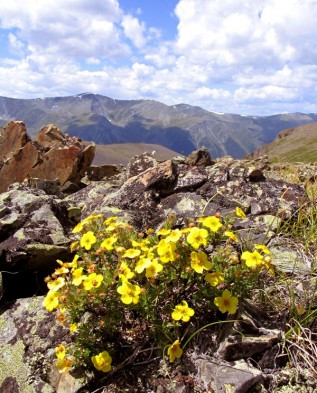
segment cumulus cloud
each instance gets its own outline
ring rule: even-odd
[[[241,2],[229,0],[179,0],[174,11],[174,20],[177,26],[177,34],[167,42],[163,40],[164,23],[151,26],[146,19],[141,6],[132,14],[123,10],[121,0],[23,0],[23,7],[20,0],[0,1],[0,25],[2,41],[8,46],[0,64],[0,95],[28,97],[78,94],[87,91],[125,99],[153,98],[171,105],[182,102],[221,112],[233,112],[249,114],[268,114],[284,111],[304,111],[317,112],[314,104],[317,99],[317,49],[316,40],[317,0],[289,0],[286,4],[278,0],[245,0]]]
[[[175,44],[175,50],[179,55],[184,56],[189,64],[204,64],[206,77],[211,84],[219,82],[224,85],[230,84],[230,90],[234,89],[232,106],[238,108],[240,102],[244,109],[247,102],[252,107],[252,101],[262,102],[266,101],[268,108],[273,107],[272,102],[293,102],[297,98],[303,105],[303,98],[309,95],[304,89],[311,90],[316,81],[317,48],[316,41],[317,0],[291,0],[286,4],[278,0],[269,0],[234,2],[227,0],[180,0],[176,7],[175,12],[179,20],[178,25],[178,34]],[[194,97],[210,99],[213,89],[209,89],[207,85],[196,90]],[[223,89],[221,84],[217,89],[220,96]]]
[[[266,100],[280,101],[290,100],[296,97],[296,91],[295,89],[276,86],[265,86],[260,88],[240,88],[235,91],[234,98],[239,101],[251,101],[257,100],[261,101]]]
[[[180,53],[185,53],[194,57],[199,61],[212,61],[221,64],[224,56],[225,64],[255,64],[259,66],[261,60],[263,68],[273,61],[277,63],[289,60],[303,59],[304,54],[311,56],[313,51],[316,57],[315,42],[315,26],[317,14],[317,3],[313,0],[291,0],[286,4],[278,0],[261,0],[256,2],[249,0],[241,2],[233,2],[229,0],[180,0],[175,11],[179,19],[178,28],[178,34],[176,46]],[[304,39],[305,45],[302,45]]]
[[[137,48],[141,48],[145,45],[146,41],[146,40],[144,36],[144,32],[145,28],[144,23],[140,23],[138,19],[130,15],[125,15],[122,21],[122,25],[124,30],[125,35],[130,39]]]
[[[15,41],[21,41],[26,45],[29,55],[45,54],[49,57],[75,57],[80,58],[93,57],[97,54],[101,57],[109,57],[113,58],[130,54],[128,46],[120,38],[120,32],[116,25],[120,20],[122,12],[117,0],[91,1],[79,0],[75,2],[71,0],[47,0],[43,2],[35,0],[25,0],[22,8],[20,0],[10,0],[10,2],[0,2],[0,28],[14,29]]]

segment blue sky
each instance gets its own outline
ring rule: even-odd
[[[96,93],[119,99],[154,99],[169,105],[184,103],[200,106],[210,111],[254,115],[265,115],[290,112],[317,113],[317,0],[243,0],[151,0],[23,0],[23,7],[20,0],[0,1],[0,96],[20,98],[31,98],[72,95],[87,92]]]

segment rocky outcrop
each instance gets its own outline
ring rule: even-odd
[[[152,162],[149,168],[148,160],[141,156],[133,159],[133,166],[139,169],[135,172],[128,171],[121,180],[93,182],[86,188],[65,198],[67,202],[84,207],[84,216],[94,213],[106,213],[111,207],[119,209],[130,215],[133,222],[140,230],[161,225],[169,213],[177,216],[177,224],[182,225],[188,220],[203,214],[211,215],[218,211],[225,215],[233,212],[236,206],[241,207],[247,214],[247,219],[240,225],[243,233],[243,227],[255,227],[255,232],[265,234],[268,230],[273,220],[289,218],[298,210],[305,197],[304,186],[273,179],[266,179],[262,163],[249,160],[241,161],[230,158],[219,159],[215,162],[207,161],[208,166],[193,166],[188,164],[186,159],[181,157],[163,162]],[[142,167],[143,162],[147,163]]]
[[[62,376],[53,364],[54,352],[54,347],[58,345],[61,341],[68,342],[67,330],[57,323],[52,313],[48,313],[42,306],[43,297],[37,297],[33,298],[21,299],[10,303],[0,306],[0,393],[38,393],[42,392],[51,393],[58,392],[71,393],[77,391],[81,385],[80,380],[76,379],[68,374]]]
[[[7,126],[1,129],[0,148],[0,192],[6,191],[8,186],[15,182],[21,182],[27,178],[37,178],[49,180],[58,180],[62,188],[68,182],[79,184],[87,169],[91,164],[93,160],[95,151],[95,144],[86,145],[77,138],[64,134],[54,125],[49,125],[43,128],[35,140],[31,141],[27,135],[25,126],[23,122],[10,122]]]
[[[73,225],[71,219],[68,218],[68,205],[55,197],[47,194],[42,190],[33,189],[16,183],[7,192],[0,194],[0,209],[1,213],[0,226],[0,270],[15,272],[20,272],[26,270],[32,271],[45,270],[49,270],[55,262],[57,258],[67,255],[70,239],[67,235]]]
[[[162,162],[156,162],[153,157],[148,155],[133,158],[129,171],[118,177],[100,181],[91,181],[88,186],[62,199],[63,195],[53,195],[55,190],[58,194],[58,183],[48,180],[44,181],[29,179],[28,184],[13,184],[7,192],[0,194],[0,269],[16,272],[28,270],[42,270],[49,269],[54,261],[67,253],[68,246],[71,241],[71,228],[80,220],[91,214],[99,213],[108,216],[115,212],[140,230],[160,227],[169,215],[175,215],[175,225],[183,225],[201,215],[212,215],[219,212],[224,216],[233,212],[237,205],[247,214],[246,219],[240,220],[238,228],[240,236],[250,236],[250,228],[256,242],[268,242],[276,228],[283,220],[294,216],[306,197],[303,186],[266,178],[259,162],[249,161],[236,161],[230,158],[219,159],[214,163],[210,160],[205,161],[206,165],[198,166],[189,165],[186,159],[180,157]],[[45,145],[50,134],[54,145],[59,146],[63,136],[55,127],[42,130],[39,139]],[[52,147],[51,151],[62,147]],[[20,122],[18,127],[23,131]]]
[[[106,217],[116,215],[129,222],[141,231],[162,226],[168,216],[175,216],[175,226],[181,226],[202,215],[231,215],[238,205],[246,214],[246,218],[238,220],[234,229],[238,231],[241,238],[251,242],[272,242],[277,253],[282,240],[275,238],[275,230],[283,220],[293,217],[306,197],[304,187],[267,176],[267,162],[247,160],[238,161],[228,157],[213,161],[203,151],[192,154],[190,159],[179,157],[159,163],[149,154],[133,158],[126,172],[115,177],[91,182],[88,186],[66,197],[53,194],[57,183],[30,181],[26,184],[15,184],[0,195],[0,270],[4,271],[2,276],[3,306],[0,324],[0,379],[0,393],[9,391],[24,392],[68,392],[90,391],[79,387],[84,383],[67,373],[61,378],[52,365],[55,345],[67,339],[57,322],[40,307],[42,298],[15,300],[12,289],[18,287],[14,280],[21,274],[52,271],[56,259],[69,260],[68,247],[72,239],[71,229],[80,220],[91,214],[100,213]],[[263,381],[263,373],[257,368],[252,367],[245,359],[256,355],[256,360],[274,367],[263,354],[274,349],[281,336],[276,321],[268,320],[268,327],[261,319],[261,313],[256,313],[245,303],[237,317],[239,322],[229,324],[215,350],[215,357],[193,353],[189,362],[193,382],[176,379],[168,389],[169,378],[157,380],[157,391],[171,392],[176,391],[185,392],[189,385],[218,392],[233,391],[242,393],[250,391]],[[42,130],[36,141],[29,141],[20,148],[20,154],[25,154],[28,145],[34,147],[47,162],[56,153],[56,159],[65,162],[80,149],[78,140],[71,141],[52,126]],[[66,177],[66,167],[60,179],[61,183],[67,179],[79,179],[89,161],[91,150],[84,161],[73,166]],[[48,162],[43,164],[44,173],[50,174]],[[9,364],[18,364],[19,374]],[[207,342],[210,346],[216,342],[213,337]],[[19,122],[22,141],[23,128]],[[284,256],[286,245],[282,243]],[[22,274],[22,281],[28,282]],[[296,260],[296,254],[290,257]]]

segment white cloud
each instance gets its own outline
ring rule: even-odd
[[[78,94],[87,91],[125,99],[153,98],[171,105],[183,102],[222,112],[235,112],[249,114],[268,114],[280,111],[306,111],[317,112],[314,106],[317,101],[317,40],[316,36],[317,0],[288,0],[287,5],[280,0],[245,0],[241,2],[229,0],[179,0],[175,10],[174,20],[177,24],[177,34],[174,39],[163,41],[164,23],[151,27],[141,6],[133,16],[124,12],[120,6],[120,0],[23,0],[23,7],[20,0],[0,1],[0,41],[7,45],[5,53],[0,58],[0,95],[28,97]]]
[[[156,65],[157,67],[162,68],[166,66],[167,67],[172,67],[176,64],[177,57],[171,50],[170,44],[166,43],[165,43],[157,47],[153,47],[148,48],[146,54],[144,55],[144,59]]]
[[[145,45],[146,41],[144,34],[145,28],[144,23],[140,23],[138,19],[130,15],[125,15],[122,21],[122,25],[124,30],[124,34],[130,39],[137,48],[141,48]]]
[[[279,0],[263,0],[255,2],[251,0],[246,0],[242,2],[233,2],[229,0],[180,0],[175,11],[179,19],[177,40],[176,47],[180,53],[185,53],[189,56],[194,56],[197,61],[213,61],[220,64],[219,54],[230,52],[232,64],[255,64],[264,68],[268,63],[302,58],[309,47],[315,51],[316,41],[315,34],[316,30],[317,4],[316,0],[289,0],[287,5]],[[303,37],[306,41],[303,47]]]
[[[194,91],[193,96],[198,99],[206,99],[219,100],[219,99],[223,100],[227,100],[231,98],[231,94],[229,91],[222,89],[217,89],[213,88],[213,89],[205,87],[201,87]]]
[[[8,39],[9,43],[11,52],[22,56],[25,54],[25,46],[23,42],[17,39],[17,38],[14,34],[10,33],[9,32]]]
[[[240,88],[236,90],[234,96],[235,100],[240,101],[255,101],[253,100],[261,101],[265,101],[270,100],[271,102],[280,101],[286,101],[294,99],[296,96],[296,89],[274,86],[265,86],[260,88]]]
[[[24,41],[30,55],[46,54],[48,57],[61,56],[69,58],[75,57],[82,58],[97,56],[115,58],[119,56],[125,56],[129,54],[129,48],[120,38],[120,32],[116,25],[120,20],[122,13],[117,0],[91,1],[79,0],[75,2],[71,0],[45,0],[45,2],[34,0],[25,0],[22,8],[19,0],[10,0],[10,2],[0,2],[0,27],[10,29],[15,29],[14,35],[16,40]]]

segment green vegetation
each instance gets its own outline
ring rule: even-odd
[[[305,125],[281,132],[277,138],[273,142],[263,146],[253,153],[252,156],[267,155],[270,161],[274,163],[281,162],[300,162],[304,163],[315,162],[317,161],[317,123],[311,123],[306,125]]]
[[[241,301],[250,297],[254,290],[264,289],[265,278],[274,276],[274,269],[268,248],[261,244],[254,244],[251,249],[243,249],[236,234],[231,230],[237,217],[245,218],[243,211],[238,208],[232,217],[223,218],[219,216],[201,217],[184,229],[173,229],[173,217],[158,231],[149,230],[145,233],[137,233],[131,226],[115,217],[104,219],[101,215],[89,216],[72,230],[79,238],[70,247],[76,254],[71,262],[58,261],[59,266],[47,281],[49,291],[43,303],[48,311],[56,310],[56,317],[74,337],[73,343],[67,346],[62,343],[56,348],[57,366],[62,372],[77,366],[109,372],[113,367],[117,368],[132,356],[137,347],[141,347],[143,352],[154,351],[168,354],[170,363],[181,357],[185,348],[193,337],[205,328],[225,323],[224,317],[227,313],[235,315]]]
[[[47,310],[55,312],[57,320],[69,331],[70,341],[61,343],[55,350],[57,359],[56,364],[60,371],[80,368],[97,373],[111,375],[127,365],[147,364],[162,358],[175,368],[182,363],[197,344],[199,336],[208,331],[219,336],[225,324],[238,321],[246,303],[263,311],[267,317],[280,322],[278,326],[282,331],[282,338],[277,347],[276,362],[286,368],[295,368],[299,374],[317,378],[317,281],[316,277],[317,257],[317,212],[314,186],[307,190],[308,199],[303,200],[300,208],[292,217],[278,222],[277,237],[282,238],[297,255],[299,269],[282,270],[270,250],[263,244],[250,244],[239,237],[239,231],[235,229],[237,220],[244,220],[246,214],[238,207],[230,216],[222,217],[219,212],[214,216],[200,218],[183,228],[174,228],[175,217],[171,216],[161,229],[138,233],[129,224],[120,221],[117,217],[89,216],[77,225],[73,231],[77,238],[70,247],[75,256],[71,262],[58,261],[59,266],[47,281],[49,291],[43,303]],[[303,181],[302,176],[293,165],[285,165],[285,173],[292,171],[292,176],[299,182]],[[307,265],[307,270],[301,271],[300,264]]]

